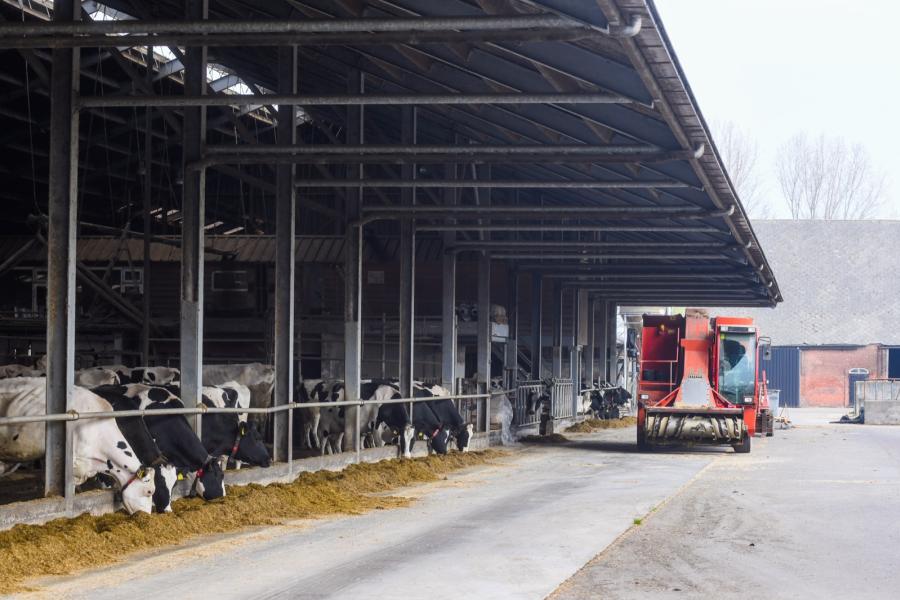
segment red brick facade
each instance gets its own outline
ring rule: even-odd
[[[801,348],[800,385],[800,406],[819,407],[839,407],[846,406],[848,402],[848,372],[850,368],[859,367],[868,369],[870,378],[884,377],[884,351],[882,346],[875,344],[866,346],[846,348]]]

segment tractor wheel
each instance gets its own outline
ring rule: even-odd
[[[743,439],[741,443],[733,444],[732,446],[734,449],[735,453],[750,453],[751,449],[751,437],[745,433]]]
[[[774,415],[770,413],[767,416],[767,424],[766,437],[772,437],[774,434]]]
[[[646,437],[645,433],[643,429],[639,428],[637,431],[637,445],[638,451],[643,452],[650,450],[650,445],[646,441]]]

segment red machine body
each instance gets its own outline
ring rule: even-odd
[[[640,376],[638,390],[637,438],[639,446],[644,447],[654,444],[688,443],[731,444],[737,452],[750,452],[750,439],[757,433],[772,434],[772,417],[770,413],[764,372],[760,367],[763,346],[752,318],[718,317],[711,320],[704,311],[689,308],[684,315],[645,315],[643,321]]]

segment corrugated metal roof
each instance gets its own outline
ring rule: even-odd
[[[474,41],[470,43],[308,44],[298,46],[302,90],[309,94],[343,92],[359,73],[366,76],[366,93],[401,94],[481,94],[499,91],[537,93],[610,92],[628,97],[632,103],[431,106],[421,105],[416,125],[420,142],[447,144],[463,138],[467,144],[532,144],[637,145],[671,151],[691,150],[702,144],[708,149],[702,158],[628,164],[599,159],[588,166],[579,162],[496,165],[490,176],[499,179],[597,180],[615,182],[675,179],[686,188],[611,190],[593,193],[546,189],[539,200],[549,205],[680,206],[709,210],[734,207],[734,215],[691,220],[654,214],[652,218],[628,217],[631,226],[663,225],[676,231],[602,232],[609,222],[595,216],[577,217],[577,222],[605,241],[667,242],[671,241],[726,242],[740,246],[733,257],[722,257],[638,262],[603,258],[551,258],[543,263],[555,268],[588,266],[600,274],[608,265],[623,270],[682,268],[696,289],[682,302],[716,293],[717,301],[769,306],[780,300],[780,292],[749,222],[738,201],[652,0],[367,0],[363,2],[336,2],[332,0],[232,0],[209,4],[209,19],[219,21],[238,18],[303,20],[402,17],[468,17],[556,13],[600,30],[629,22],[637,14],[644,24],[635,38],[614,38],[601,33],[570,41]],[[215,62],[237,72],[249,84],[277,90],[277,50],[272,47],[217,47],[209,51]],[[367,142],[397,143],[401,111],[390,107],[367,108]],[[151,7],[129,0],[105,0],[106,4],[142,19],[181,19],[184,13],[183,0],[156,0]],[[317,238],[306,247],[300,241],[297,254],[303,262],[338,262],[342,238]],[[348,112],[338,107],[303,107],[314,123],[338,141]],[[241,244],[232,239],[222,244],[236,244],[235,252],[250,261],[270,261],[272,246],[259,237]],[[724,265],[730,273],[745,276],[742,287],[722,281],[710,286],[708,277]],[[660,281],[656,296],[630,297],[634,302],[648,302],[679,287]],[[162,260],[172,260],[178,249],[153,247]],[[338,231],[340,227],[314,228],[301,220],[307,232]],[[323,202],[320,207],[339,219],[342,213]],[[97,256],[109,256],[116,248],[96,248]],[[390,205],[391,199],[369,197],[375,204]],[[132,257],[139,256],[134,240],[127,244]],[[690,230],[699,225],[710,228],[706,231]],[[96,250],[85,248],[85,257]],[[208,212],[217,205],[207,202]]]
[[[143,239],[121,240],[115,237],[102,236],[80,237],[77,242],[77,260],[87,263],[104,263],[114,258],[120,263],[134,262],[139,264],[143,259]],[[206,236],[206,247],[230,253],[230,258],[238,262],[257,263],[274,263],[275,253],[275,236]],[[298,263],[341,263],[344,259],[345,240],[343,236],[298,236],[295,248]],[[377,251],[370,243],[364,243],[364,257],[367,261],[395,259],[399,244],[397,238],[387,238]],[[153,241],[150,256],[152,262],[179,262],[181,257],[180,247]],[[442,242],[435,238],[420,238],[417,242],[417,260],[436,260],[441,256]],[[0,236],[0,263],[10,256],[30,238],[23,236]],[[47,250],[41,245],[35,245],[23,258],[23,264],[45,263]],[[207,252],[206,261],[225,261],[225,256]],[[178,243],[178,237],[165,237],[174,243]]]

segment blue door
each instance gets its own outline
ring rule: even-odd
[[[762,366],[765,370],[769,382],[768,388],[780,390],[780,406],[798,407],[800,396],[800,349],[796,347],[772,347],[771,359],[762,361]]]

